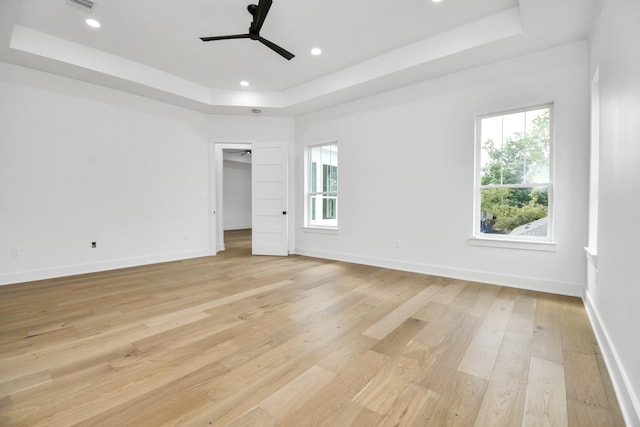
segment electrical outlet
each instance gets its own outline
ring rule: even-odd
[[[21,250],[18,248],[13,248],[12,251],[12,257],[21,257]]]
[[[97,246],[97,242],[93,241],[92,243],[91,241],[91,248],[96,248]]]
[[[400,248],[400,242],[399,240],[395,240],[394,243],[394,247],[396,248]]]

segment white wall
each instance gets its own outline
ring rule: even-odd
[[[0,284],[11,283],[205,255],[208,251],[209,180],[208,143],[213,140],[284,141],[289,144],[293,141],[293,119],[241,116],[209,116],[106,88],[0,62]],[[91,241],[97,241],[97,249],[90,248]]]
[[[224,160],[223,165],[223,197],[224,201],[223,206],[223,218],[224,230],[228,230],[247,229],[251,228],[252,215],[251,206],[251,163]]]
[[[296,181],[303,183],[303,146],[337,139],[339,146],[339,230],[337,234],[303,231],[303,187],[298,189],[296,253],[306,254],[526,288],[581,295],[585,280],[585,258],[583,248],[586,244],[588,173],[588,91],[586,42],[573,44],[447,76],[346,105],[301,117],[296,120]],[[469,242],[473,227],[474,125],[478,115],[551,102],[555,102],[555,216],[557,252],[548,252],[471,246]]]
[[[597,255],[598,275],[597,284],[586,292],[586,303],[616,387],[628,426],[640,426],[640,345],[638,329],[640,322],[640,283],[637,266],[638,262],[640,235],[640,51],[637,44],[640,39],[640,3],[635,0],[604,0],[590,39],[590,74],[599,69],[600,107],[600,170],[598,236]]]

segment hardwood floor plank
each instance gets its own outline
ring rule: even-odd
[[[497,298],[493,304],[488,313],[485,317],[467,351],[458,367],[459,371],[481,378],[488,380],[493,369],[514,305],[514,301]]]
[[[51,371],[52,367],[59,369],[74,365],[81,365],[86,361],[116,358],[124,354],[130,354],[132,347],[130,338],[143,337],[149,334],[148,328],[142,325],[133,324],[126,327],[116,328],[105,333],[101,333],[91,337],[71,342],[64,345],[51,347],[39,352],[25,353],[21,355],[3,358],[0,367],[0,377],[3,381],[7,381],[26,376],[36,372]]]
[[[85,408],[85,414],[93,413],[95,415],[82,420],[82,424],[88,426],[139,425],[159,425],[180,416],[183,411],[191,410],[207,402],[207,384],[215,378],[229,371],[217,362],[181,376],[170,382],[166,382],[159,377],[156,381],[157,387],[143,391],[133,389],[125,394],[118,397],[120,403],[107,409],[107,401],[102,407],[91,410],[89,404]],[[110,399],[108,403],[113,403],[115,399]],[[56,418],[61,414],[56,413]],[[72,420],[76,416],[72,414]]]
[[[330,281],[305,293],[305,297],[295,303],[288,306],[287,310],[291,319],[297,321],[303,320],[307,317],[321,311],[346,299],[353,298],[362,298],[360,288],[367,285],[366,279],[350,275],[340,277],[337,281]]]
[[[421,320],[427,323],[426,327],[416,335],[416,341],[428,346],[437,346],[450,332],[456,328],[458,322],[471,317],[465,313],[464,309],[454,305],[445,305],[431,301],[423,308],[413,315],[413,318]],[[474,318],[468,320],[474,322],[478,319]]]
[[[483,318],[489,310],[503,287],[497,286],[485,286],[478,283],[471,282],[455,297],[454,297],[450,305],[457,306],[463,309],[468,315],[480,318]]]
[[[416,312],[429,302],[429,301],[440,289],[440,287],[434,286],[430,286],[421,291],[394,310],[385,316],[365,331],[364,335],[381,340],[398,327]]]
[[[352,401],[344,410],[340,412],[338,416],[334,417],[329,425],[338,426],[349,426],[358,427],[377,426],[381,423],[381,419],[380,415],[357,403]]]
[[[438,393],[415,384],[409,384],[403,391],[393,406],[391,411],[380,425],[384,427],[396,426],[400,427],[405,426],[409,427],[426,425],[435,409],[437,404],[441,397]]]
[[[529,372],[529,377],[525,401],[525,411],[522,426],[564,426],[568,425],[567,406],[567,399],[565,387],[564,372],[563,366],[557,363],[543,359],[532,357]]]
[[[2,409],[1,413],[8,419],[7,425],[33,425],[42,424],[41,420],[54,414],[57,408],[63,409],[71,404],[77,396],[84,396],[91,388],[91,383],[101,383],[113,374],[113,370],[107,363],[96,365],[90,368],[77,371],[42,385],[14,393],[10,397],[10,404]],[[65,393],[60,393],[61,389]]]
[[[474,425],[478,427],[488,426],[497,427],[509,427],[521,424],[523,416],[531,354],[531,344],[519,341],[509,340],[504,340],[500,349],[495,368],[492,373]]]
[[[534,323],[535,323],[532,352],[532,356],[562,364],[562,343],[560,333],[561,329],[559,309],[559,302],[553,295],[547,294],[542,294],[537,298]]]
[[[295,412],[280,420],[282,425],[301,426],[332,425],[333,420],[340,417],[342,411],[346,410],[349,405],[363,389],[365,389],[378,372],[388,361],[389,357],[373,351],[369,351],[354,362],[350,368],[345,370],[326,386],[311,397]]]
[[[20,377],[0,383],[0,397],[8,396],[8,395],[25,390],[29,388],[44,384],[52,380],[51,375],[45,371],[43,372],[38,372]]]
[[[450,304],[459,293],[467,286],[469,282],[455,279],[444,278],[440,278],[440,282],[442,286],[441,290],[433,297],[431,301],[438,303],[445,304]]]
[[[241,366],[294,338],[297,334],[301,333],[305,330],[304,325],[274,316],[270,318],[266,323],[248,328],[239,328],[243,331],[230,330],[229,336],[222,338],[229,350],[220,360],[223,365],[231,369]],[[271,322],[280,322],[278,328],[273,328]]]
[[[177,322],[173,324],[173,328],[164,331],[141,339],[132,341],[132,343],[139,352],[151,351],[160,347],[174,348],[175,349],[199,342],[209,337],[214,336],[228,330],[237,328],[247,323],[245,320],[239,319],[237,315],[232,314],[221,316],[205,316],[192,322]]]
[[[400,357],[391,360],[379,371],[366,388],[353,400],[383,417],[389,413],[395,402],[401,394],[415,377],[419,369],[418,362],[412,359]]]
[[[200,320],[204,314],[203,312],[244,299],[245,298],[267,292],[291,284],[292,280],[283,280],[281,281],[241,292],[194,306],[178,311],[154,317],[144,322],[146,326],[152,327],[168,323],[175,324],[185,324],[194,321]]]
[[[405,349],[408,343],[422,330],[427,326],[427,323],[410,317],[397,328],[374,346],[372,350],[382,353],[392,357],[402,353]]]
[[[260,408],[256,407],[231,423],[227,427],[272,427],[276,426],[277,420]]]
[[[602,382],[598,368],[597,363],[593,354],[589,355],[575,352],[565,351],[563,356],[564,358],[564,364],[566,391],[567,398],[583,403],[589,406],[599,407],[608,409],[608,400]]]
[[[561,296],[555,296],[561,303],[559,312],[560,314],[562,350],[586,354],[592,354],[593,346],[597,343],[588,319],[584,314],[584,307],[581,300],[577,298]]]
[[[479,410],[481,401],[487,385],[487,381],[461,372],[456,372],[439,401],[426,426],[472,426]]]
[[[404,357],[413,359],[417,361],[420,367],[423,367],[429,360],[435,351],[435,347],[429,346],[417,341],[413,339],[407,343],[400,354]]]
[[[568,399],[568,426],[571,427],[594,426],[603,427],[614,427],[615,425],[611,412],[607,409],[590,406],[572,399]]]
[[[319,366],[335,374],[338,374],[348,367],[376,344],[378,340],[359,334],[356,336],[346,335],[338,345],[336,350],[330,352],[327,356],[322,358],[318,363]]]
[[[454,375],[460,362],[464,356],[480,325],[481,319],[471,316],[461,316],[454,328],[450,329],[429,355],[428,359],[424,363],[414,382],[438,393],[444,393],[451,379]],[[421,333],[415,339],[420,342]]]
[[[335,374],[314,365],[303,373],[261,402],[258,406],[275,419],[282,419],[287,414],[295,410],[304,403],[311,396],[335,378]]]
[[[535,321],[536,298],[533,292],[527,291],[519,290],[514,301],[514,305],[505,334],[505,339],[528,343],[532,343]]]

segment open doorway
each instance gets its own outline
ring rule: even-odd
[[[250,246],[252,255],[288,256],[288,188],[287,173],[288,161],[286,144],[281,142],[262,142],[255,145],[247,143],[221,143],[211,142],[209,146],[209,209],[209,251],[212,256],[225,249],[224,180],[224,150],[235,150],[238,155],[251,156],[251,237]]]
[[[248,143],[214,143],[214,155],[212,160],[215,165],[214,169],[215,197],[214,213],[213,236],[215,243],[215,252],[226,251],[227,236],[235,242],[240,238],[247,240],[246,244],[251,248],[252,208],[252,145]]]
[[[241,243],[244,248],[248,244],[249,254],[251,250],[252,206],[252,153],[250,148],[223,148],[223,170],[222,179],[223,183],[222,200],[222,240],[226,251],[229,247],[230,241],[236,246]]]

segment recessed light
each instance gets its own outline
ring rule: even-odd
[[[312,49],[311,50],[311,54],[315,56],[317,56],[321,54],[322,52],[323,51],[319,48],[314,48]]]
[[[100,28],[101,24],[97,20],[90,18],[89,18],[85,21],[87,25],[93,28]]]
[[[240,85],[244,87],[248,87],[249,86],[249,82],[248,81],[244,81],[244,80],[240,82]]]
[[[439,3],[443,0],[432,0],[433,3]]]

